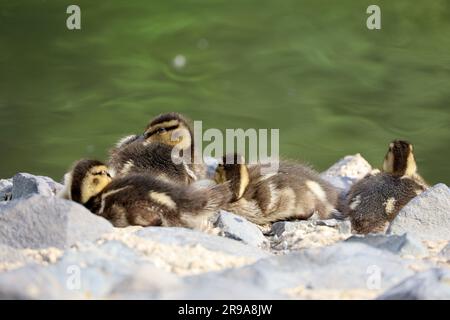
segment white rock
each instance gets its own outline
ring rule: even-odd
[[[269,243],[262,233],[260,229],[254,224],[242,217],[226,211],[221,210],[217,219],[215,226],[219,228],[224,236],[233,239],[241,241],[246,244],[257,247],[268,247]]]
[[[325,172],[321,173],[321,177],[326,180],[332,184],[336,187],[344,191],[348,191],[352,184],[361,179],[372,171],[371,165],[359,154],[345,156],[344,158],[340,160],[329,168]]]
[[[43,176],[36,176],[31,174],[25,173],[17,173],[12,179],[13,186],[12,187],[12,199],[24,198],[28,196],[33,194],[37,194],[45,196],[54,196],[62,187],[62,185],[52,180],[51,178]]]
[[[409,233],[420,239],[429,240],[450,240],[450,189],[444,184],[437,184],[414,198],[401,210],[397,216],[391,223],[387,231],[388,234],[395,234],[400,235],[404,233]]]
[[[112,225],[105,219],[95,215],[79,204],[74,202],[54,197],[48,197],[35,195],[28,198],[10,201],[7,204],[0,207],[0,244],[8,245],[14,248],[44,248],[51,247],[64,248],[73,244],[78,241],[89,240],[94,240],[100,235],[113,229]]]

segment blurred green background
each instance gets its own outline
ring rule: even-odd
[[[429,182],[450,182],[449,158],[450,150],[450,0],[420,1],[379,1],[349,0],[331,1],[270,0],[232,1],[228,0],[112,1],[1,1],[0,10],[0,178],[9,177],[19,171],[51,176],[58,181],[73,161],[82,157],[105,159],[109,147],[121,136],[141,131],[149,119],[161,112],[179,111],[196,120],[204,120],[203,128],[279,128],[281,155],[309,162],[319,170],[325,169],[343,156],[359,152],[376,167],[380,166],[390,140],[402,137],[414,143],[420,171]],[[366,7],[377,3],[382,9],[382,31],[371,31],[366,28]],[[81,7],[81,30],[71,31],[66,28],[66,7],[74,3]]]

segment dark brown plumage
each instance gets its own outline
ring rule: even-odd
[[[389,223],[395,218],[400,210],[413,198],[428,188],[428,186],[417,172],[417,168],[413,153],[413,146],[406,141],[396,140],[389,145],[389,149],[385,157],[383,165],[383,172],[375,174],[370,174],[365,177],[353,185],[347,195],[344,215],[349,217],[351,222],[353,231],[364,234],[375,232],[384,232]]]
[[[174,147],[162,143],[156,142],[150,143],[135,141],[119,149],[111,158],[108,165],[114,171],[114,175],[119,177],[131,174],[150,174],[154,177],[166,181],[170,181],[182,184],[188,184],[192,182],[196,179],[195,175],[176,153],[172,154]]]

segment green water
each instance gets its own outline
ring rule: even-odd
[[[214,0],[118,1],[0,1],[0,178],[9,177],[19,171],[52,176],[58,180],[74,160],[84,157],[104,159],[110,146],[122,135],[141,131],[149,119],[160,112],[179,111],[196,120],[204,120],[203,128],[280,128],[280,152],[285,157],[301,159],[322,170],[346,154],[360,153],[375,166],[380,165],[389,141],[395,138],[405,138],[414,143],[420,171],[429,182],[450,182],[448,159],[450,153],[450,0],[421,1],[368,1],[363,0],[317,1]],[[373,32],[366,28],[366,7],[376,2],[382,11],[382,30]],[[71,31],[66,28],[66,8],[70,3],[81,6],[81,30]],[[177,55],[185,56],[186,65],[176,69],[172,62]]]

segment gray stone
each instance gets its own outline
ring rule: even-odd
[[[165,260],[164,248],[155,247],[155,251],[147,251],[143,242],[137,242],[135,247],[118,240],[103,240],[97,243],[83,242],[67,250],[57,262],[48,266],[29,264],[24,267],[0,274],[0,299],[220,299],[269,298],[274,299],[280,296],[260,291],[258,287],[244,284],[231,284],[218,278],[214,283],[198,285],[163,269],[178,259],[182,265],[185,258],[182,254],[176,257],[168,253],[169,259]],[[225,242],[232,242],[245,246],[233,240],[217,237]],[[168,231],[177,230],[177,228],[160,228]],[[134,238],[136,234],[128,234]],[[223,263],[219,257],[218,263]],[[179,245],[186,246],[186,242]],[[227,247],[231,250],[232,246]],[[158,244],[149,244],[153,246]]]
[[[340,160],[329,168],[325,172],[321,173],[321,177],[329,182],[339,189],[341,189],[344,193],[348,191],[353,184],[354,183],[359,180],[372,171],[371,165],[359,154],[353,155],[349,155]]]
[[[388,290],[377,298],[380,300],[450,300],[450,271],[448,270],[434,268],[429,270],[416,274],[406,279],[397,285]]]
[[[184,228],[147,227],[141,230],[140,230],[135,233],[137,236],[152,240],[160,243],[178,245],[200,245],[209,250],[221,252],[236,256],[240,256],[254,258],[262,258],[271,255],[267,252],[258,248],[245,245],[238,241],[201,232]]]
[[[428,254],[427,248],[423,245],[421,241],[408,234],[398,235],[369,234],[367,235],[355,235],[347,239],[346,242],[355,242],[364,243],[373,247],[387,250],[394,253],[403,255],[424,256]]]
[[[237,299],[280,299],[284,296],[262,291],[257,286],[239,283],[233,283],[231,286],[228,281],[218,278],[209,283],[199,283],[192,281],[190,277],[184,278],[163,271],[149,265],[137,268],[131,275],[125,278],[117,285],[113,288],[107,298],[112,299],[153,299],[200,300]]]
[[[309,290],[349,290],[353,289],[368,290],[368,282],[373,272],[380,272],[380,289],[384,290],[396,284],[414,273],[410,267],[410,262],[403,259],[389,252],[358,243],[348,243],[342,242],[331,246],[304,250],[260,260],[251,265],[233,269],[228,269],[218,272],[213,272],[189,277],[190,284],[201,287],[220,279],[232,286],[237,283],[244,285],[259,287],[262,292],[283,294],[288,289],[293,289],[300,286]],[[425,264],[420,261],[415,261],[419,265]]]
[[[115,241],[111,241],[101,245],[86,245],[80,250],[68,250],[58,262],[49,266],[43,266],[35,264],[31,264],[19,269],[4,273],[0,273],[0,299],[96,299],[104,297],[111,291],[113,287],[125,278],[131,275],[138,264],[146,265],[137,254],[122,243]]]
[[[10,195],[12,191],[13,186],[12,179],[0,179],[0,202],[6,200],[6,197]]]
[[[280,237],[283,233],[288,232],[293,232],[297,230],[303,230],[307,226],[313,227],[316,226],[327,226],[336,230],[343,234],[351,234],[351,225],[349,221],[342,221],[334,219],[328,219],[326,220],[313,220],[291,221],[283,221],[277,222],[272,225],[272,233],[277,236]]]
[[[187,300],[191,299],[198,300],[249,300],[276,300],[289,298],[282,293],[262,290],[260,286],[256,283],[244,282],[230,282],[230,279],[217,277],[213,282],[203,281],[201,276],[185,277],[183,281],[185,288],[182,292],[177,292],[173,299]]]
[[[398,234],[409,233],[421,239],[430,240],[450,240],[450,189],[444,184],[437,184],[419,195],[413,199],[401,210],[397,216],[391,223],[387,231],[388,234]]]
[[[229,212],[221,210],[214,226],[220,228],[221,232],[225,237],[237,240],[249,245],[257,247],[269,247],[269,242],[264,236],[260,229],[254,224],[250,222],[244,218]]]
[[[345,234],[350,234],[351,232],[351,225],[350,221],[342,221],[334,219],[329,219],[325,220],[318,220],[314,223],[319,226],[322,226],[320,225],[331,227],[338,230],[340,233]]]
[[[306,220],[304,221],[297,221],[293,222],[287,221],[282,221],[276,222],[272,224],[272,233],[277,236],[280,237],[283,233],[288,232],[292,232],[299,229],[303,228],[303,225],[311,225],[314,223],[311,221]]]
[[[37,195],[25,199],[9,201],[6,205],[0,207],[0,244],[4,244],[16,248],[45,248],[50,247],[65,248],[79,241],[86,240],[94,240],[100,235],[113,229],[112,225],[106,220],[93,214],[82,206],[74,202],[54,197],[48,197]]]
[[[25,173],[17,173],[12,179],[13,184],[12,191],[12,199],[17,199],[26,197],[33,194],[37,194],[45,196],[52,196],[56,194],[62,187],[62,185],[52,180],[51,178],[42,176],[36,176],[31,174]]]

